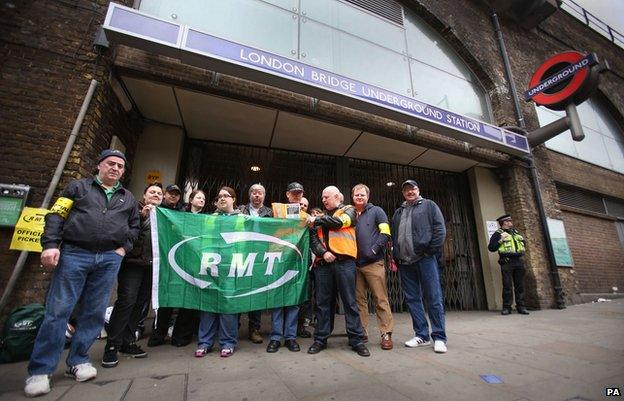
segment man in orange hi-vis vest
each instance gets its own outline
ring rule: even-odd
[[[357,249],[355,229],[357,218],[357,213],[354,207],[350,205],[345,206],[342,202],[344,198],[336,186],[329,186],[322,191],[322,201],[325,208],[325,216],[309,217],[308,222],[315,230],[311,236],[311,248],[313,253],[321,259],[315,270],[315,294],[317,302],[317,324],[314,334],[314,341],[308,350],[308,354],[315,354],[326,348],[328,338],[331,333],[331,315],[333,311],[332,304],[336,298],[336,290],[339,294],[345,311],[346,328],[350,346],[358,355],[367,357],[371,355],[364,343],[364,333],[360,318],[355,296],[356,280],[356,269],[355,260],[357,256]]]

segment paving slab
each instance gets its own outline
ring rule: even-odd
[[[98,369],[97,380],[81,384],[63,376],[66,351],[61,356],[59,366],[52,376],[53,391],[40,400],[141,401],[234,400],[238,401],[325,400],[391,401],[420,400],[580,401],[605,399],[605,387],[624,387],[624,298],[612,302],[575,305],[563,310],[532,311],[529,316],[512,315],[505,317],[496,312],[480,311],[447,313],[448,354],[434,354],[432,347],[409,349],[402,344],[413,336],[410,315],[395,314],[394,350],[381,351],[378,339],[372,336],[369,345],[372,355],[365,359],[351,351],[344,333],[344,316],[337,316],[335,334],[329,340],[329,348],[315,355],[306,354],[312,339],[300,339],[301,352],[293,353],[284,348],[273,354],[265,353],[270,320],[263,316],[264,343],[258,345],[248,342],[244,317],[237,351],[230,358],[220,358],[216,351],[203,358],[194,358],[195,343],[180,348],[167,345],[147,349],[145,338],[138,343],[150,354],[145,359],[134,359],[121,356],[119,365],[111,370],[99,367],[105,341],[96,341],[90,352],[92,362]],[[23,391],[27,362],[0,365],[0,401],[24,400]],[[488,384],[479,375],[497,375],[504,383]],[[370,333],[377,333],[375,316],[371,316]]]
[[[133,380],[131,385],[122,401],[142,401],[146,400],[153,401],[183,401],[186,397],[187,379],[186,375],[174,374],[174,375],[151,377],[140,377]]]

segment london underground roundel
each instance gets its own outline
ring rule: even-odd
[[[571,103],[578,105],[588,98],[592,91],[598,85],[598,71],[595,67],[598,63],[596,55],[592,53],[586,54],[575,51],[567,51],[556,55],[545,61],[534,73],[529,84],[529,90],[524,93],[525,101],[533,100],[536,104],[541,105],[553,110],[564,110],[566,106]]]

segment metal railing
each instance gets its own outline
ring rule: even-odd
[[[579,20],[592,29],[608,39],[615,44],[624,49],[624,35],[613,28],[585,9],[573,0],[562,0],[560,8],[561,9]]]

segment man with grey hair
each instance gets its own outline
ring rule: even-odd
[[[322,201],[325,208],[325,215],[317,217],[309,217],[308,222],[315,230],[311,236],[311,248],[313,253],[321,259],[315,270],[315,286],[317,305],[317,324],[314,334],[314,341],[307,352],[314,355],[327,347],[327,340],[331,333],[331,319],[337,290],[343,303],[345,313],[346,327],[350,347],[361,356],[367,357],[371,355],[364,343],[364,333],[360,318],[355,295],[356,289],[356,269],[355,260],[357,256],[357,245],[355,229],[358,214],[352,205],[343,205],[342,201],[344,197],[336,186],[329,186],[322,191]]]
[[[244,214],[256,217],[273,217],[272,209],[264,205],[266,190],[262,184],[256,183],[251,186],[249,190],[249,202],[247,205],[243,205],[239,208],[242,214]],[[248,313],[248,336],[250,341],[258,345],[264,341],[260,332],[261,324],[261,311],[252,311]]]
[[[55,371],[63,349],[68,320],[76,304],[80,305],[75,333],[66,359],[67,369],[65,374],[80,382],[95,379],[98,370],[89,362],[89,350],[104,326],[104,313],[124,255],[131,251],[140,231],[139,209],[132,193],[123,187],[120,181],[127,167],[127,160],[124,154],[118,150],[106,149],[99,156],[96,175],[70,182],[45,218],[44,232],[41,238],[41,263],[44,268],[54,270],[47,297],[45,317],[36,338],[28,367],[29,376],[24,387],[25,396],[32,397],[50,393],[50,377]]]

